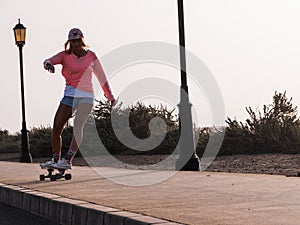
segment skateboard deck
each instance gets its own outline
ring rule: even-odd
[[[55,180],[64,178],[66,180],[71,180],[72,176],[70,173],[65,173],[66,170],[64,169],[49,168],[47,169],[48,173],[48,174],[44,175],[46,174],[41,174],[39,178],[40,178],[40,181],[44,181],[47,178],[51,179],[49,180],[52,181],[57,181]],[[57,170],[57,172],[54,171]]]

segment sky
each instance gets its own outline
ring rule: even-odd
[[[105,71],[116,61],[106,61],[111,52],[118,52],[122,47],[141,42],[160,42],[178,46],[178,33],[177,0],[171,0],[75,0],[53,1],[25,0],[1,0],[0,5],[0,36],[2,43],[0,61],[2,72],[0,76],[0,128],[15,132],[21,130],[21,105],[19,60],[18,49],[14,42],[13,29],[20,17],[22,23],[27,29],[26,44],[23,49],[27,128],[52,125],[54,115],[63,94],[64,80],[60,73],[59,65],[53,75],[44,70],[42,65],[43,61],[62,50],[70,28],[77,27],[83,31],[86,42],[102,62]],[[211,90],[218,89],[222,96],[216,101],[224,104],[225,112],[223,125],[227,116],[242,121],[249,118],[245,108],[250,106],[254,109],[261,109],[264,104],[270,104],[275,91],[281,92],[287,91],[287,97],[293,97],[294,106],[300,106],[299,86],[300,34],[300,2],[296,0],[188,0],[184,2],[186,49],[200,60],[208,69],[215,82]],[[127,65],[115,72],[110,81],[111,88],[120,101],[129,104],[135,103],[125,99],[122,91],[130,87],[136,99],[157,104],[161,103],[176,108],[179,100],[180,70],[162,63],[154,62],[140,62]],[[221,125],[214,122],[213,111],[211,99],[203,86],[192,79],[205,74],[193,74],[188,79],[190,99],[193,110],[193,117],[200,126]],[[148,78],[169,82],[178,87],[173,94],[176,100],[154,94],[144,97],[140,87],[134,87],[135,82]],[[95,98],[103,98],[99,90]],[[168,90],[168,84],[165,91],[173,93],[174,89]]]

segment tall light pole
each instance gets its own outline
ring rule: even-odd
[[[21,91],[22,111],[22,128],[21,132],[22,138],[22,149],[21,153],[20,162],[30,163],[32,162],[32,158],[29,151],[29,146],[27,129],[26,125],[25,108],[24,86],[23,75],[23,60],[22,49],[25,44],[26,30],[26,28],[20,23],[20,19],[19,18],[18,24],[13,28],[16,45],[17,45],[19,49],[20,65],[20,69],[21,87]]]
[[[189,100],[187,80],[186,69],[186,63],[185,40],[184,21],[184,17],[183,0],[178,0],[178,17],[179,31],[180,53],[181,77],[180,97],[179,110],[179,123],[180,131],[179,150],[179,154],[178,158],[176,162],[176,170],[196,171],[200,171],[200,162],[198,157],[195,151],[194,136],[192,120],[191,107],[192,106]]]

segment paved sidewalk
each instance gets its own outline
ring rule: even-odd
[[[61,196],[127,211],[185,224],[244,224],[273,224],[299,224],[300,218],[300,179],[296,177],[290,177],[270,175],[233,174],[225,173],[193,172],[179,172],[175,173],[170,171],[160,173],[151,171],[139,171],[109,168],[99,168],[101,176],[90,167],[74,167],[71,172],[73,177],[70,181],[60,180],[54,182],[46,181],[39,181],[39,176],[42,172],[37,164],[26,164],[7,162],[0,162],[0,183],[13,185],[37,191],[55,194]],[[161,178],[166,180],[151,185],[141,186],[146,180],[156,182]]]

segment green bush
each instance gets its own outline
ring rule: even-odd
[[[19,152],[19,151],[21,144],[20,138],[18,133],[14,134],[8,134],[10,133],[6,130],[0,129],[0,153],[15,153]]]
[[[29,139],[30,152],[32,156],[32,157],[36,158],[37,157],[48,157],[52,154],[51,139],[52,128],[50,126],[46,127],[45,126],[41,126],[39,127],[35,127],[31,129],[28,133]]]
[[[88,129],[89,126],[94,126],[96,123],[96,128],[100,139],[107,150],[112,154],[171,154],[177,146],[179,136],[178,119],[177,115],[174,115],[174,110],[169,110],[163,106],[145,106],[143,103],[139,102],[135,105],[122,108],[122,103],[110,110],[109,102],[98,101],[92,113],[93,117],[88,120],[84,134],[84,141],[89,150],[88,155],[92,155],[99,154],[98,148],[94,146],[93,135],[93,129]],[[166,125],[166,134],[164,139],[161,144],[152,150],[144,152],[131,149],[121,143],[116,136],[111,123],[111,116],[113,112],[116,117],[124,119],[123,122],[126,121],[126,116],[129,116],[129,120],[130,132],[139,139],[146,140],[150,135],[149,123],[154,118],[159,118],[163,119]],[[32,127],[28,132],[30,149],[32,157],[48,157],[52,155],[51,138],[52,128],[49,126]],[[20,151],[21,147],[21,135],[19,132],[14,136],[9,134],[5,130],[0,133],[0,152],[9,151],[9,149],[16,151]],[[72,135],[72,126],[66,126],[62,135],[63,144],[62,151],[62,155],[68,150]],[[163,130],[155,121],[152,125],[154,126],[152,135],[159,136],[159,131]],[[120,129],[125,125],[123,124],[118,124]],[[135,148],[139,150],[138,142]],[[76,154],[80,155],[80,151]]]
[[[93,126],[94,129],[85,129],[84,136],[84,141],[90,150],[89,155],[99,154],[99,146],[95,145],[93,139],[95,135],[99,138],[107,150],[112,154],[146,154],[150,155],[155,154],[171,154],[178,144],[179,134],[178,115],[174,115],[174,110],[170,110],[162,106],[147,106],[140,102],[134,105],[123,108],[121,103],[111,110],[108,102],[98,101],[87,123],[86,127]],[[211,127],[195,128],[195,134],[199,138],[196,146],[197,154],[201,157],[206,148],[210,137],[216,137],[225,131],[224,140],[218,155],[255,154],[275,153],[296,154],[300,154],[300,121],[297,114],[297,108],[292,105],[292,98],[287,98],[286,92],[282,93],[275,92],[272,103],[268,105],[264,105],[262,111],[257,110],[255,111],[250,107],[245,108],[250,117],[244,122],[240,122],[235,119],[227,118],[226,120],[227,126],[216,129]],[[166,135],[161,144],[152,150],[144,152],[131,149],[120,142],[115,133],[119,128],[126,136],[130,131],[137,139],[147,140],[150,135],[159,135],[163,128],[159,123],[154,122],[153,118],[161,118],[166,123]],[[30,150],[33,157],[47,157],[52,154],[51,147],[51,138],[52,128],[41,126],[33,128],[29,131]],[[21,151],[21,133],[11,134],[6,130],[0,129],[0,153],[8,153]],[[62,155],[68,150],[72,135],[72,126],[68,126],[64,129],[63,136],[63,146]],[[111,121],[112,115],[121,119],[119,124],[113,129]],[[155,128],[151,133],[149,128],[150,120]],[[128,122],[129,117],[129,126],[127,131],[122,130]],[[139,149],[139,141],[134,147]],[[93,131],[96,129],[98,134]]]
[[[30,152],[33,158],[41,157],[50,157],[52,154],[52,146],[51,141],[52,131],[52,127],[48,126],[47,127],[43,126],[39,126],[41,127],[34,127],[30,129],[28,133],[29,139]],[[72,126],[68,125],[67,125],[64,130],[62,134],[62,155],[63,155],[68,151],[70,142],[71,142],[72,136]]]
[[[161,105],[159,106],[145,106],[143,103],[139,102],[135,105],[122,109],[122,104],[120,104],[111,111],[108,102],[98,101],[98,105],[95,107],[94,114],[97,130],[103,144],[111,154],[169,154],[173,152],[178,142],[178,118],[173,113],[174,110],[169,110]],[[148,138],[151,133],[149,127],[150,122],[152,119],[157,117],[163,119],[166,125],[166,134],[165,138],[160,145],[152,150],[144,152],[131,149],[121,143],[114,132],[118,131],[123,135],[127,135],[132,132],[132,133],[136,138],[144,140]],[[111,120],[112,115],[120,121],[113,129]],[[152,133],[154,136],[159,134],[162,128],[157,124],[154,123],[156,133]],[[140,149],[139,143],[137,142],[134,148],[136,149]],[[126,127],[131,130],[122,130]],[[129,128],[127,125],[128,119],[129,117]]]
[[[229,118],[226,120],[227,126],[223,144],[219,154],[251,154],[274,153],[287,153],[296,154],[300,153],[300,121],[297,115],[297,107],[292,106],[292,98],[288,99],[286,95],[286,92],[282,93],[275,92],[272,104],[263,106],[263,112],[259,111],[255,112],[251,107],[247,107],[246,109],[250,117],[245,123],[239,122],[235,119],[233,120]]]

